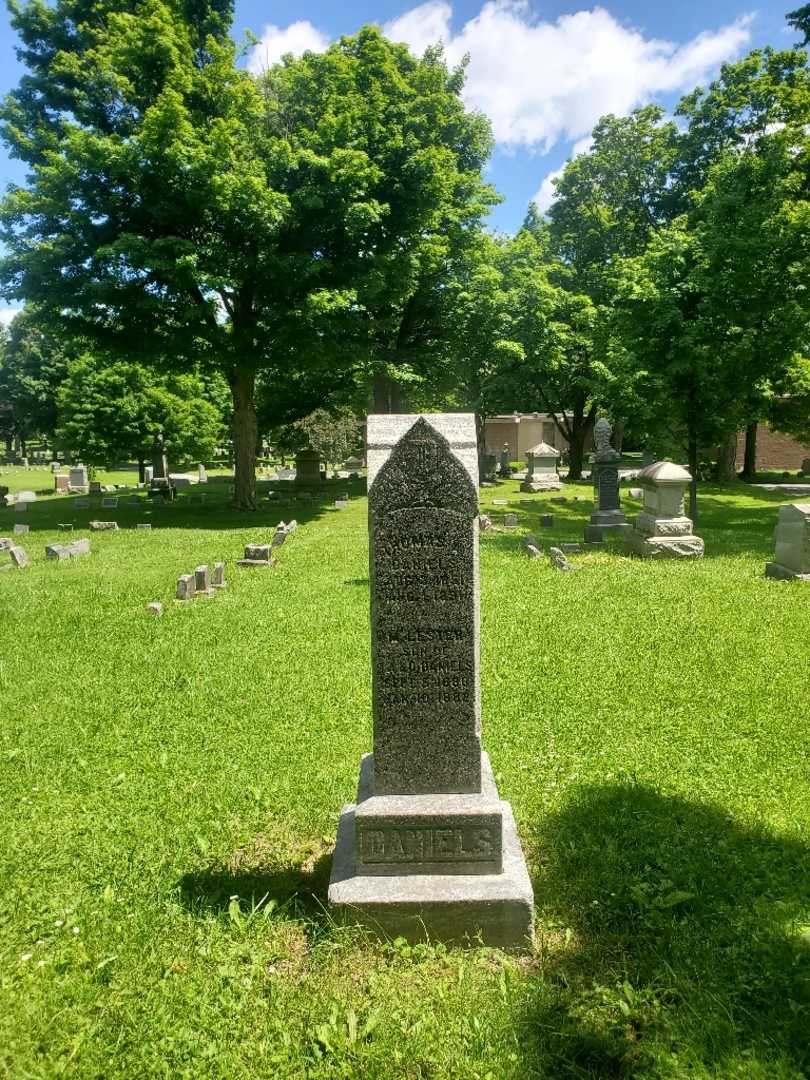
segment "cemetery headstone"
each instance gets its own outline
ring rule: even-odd
[[[554,523],[554,514],[541,514],[539,519],[539,523],[541,527],[546,528],[553,527]]]
[[[295,455],[295,482],[298,487],[319,487],[322,483],[320,455],[315,450],[303,450]]]
[[[152,529],[151,523],[140,523],[136,524],[136,530],[144,530],[148,531]]]
[[[151,485],[153,478],[154,474],[154,470],[153,466],[145,466],[144,471],[144,482],[147,486]]]
[[[21,546],[12,545],[8,550],[13,566],[19,569],[23,569],[29,565],[29,557],[26,551]]]
[[[535,559],[540,558],[542,553],[540,547],[538,539],[532,534],[526,534],[523,539],[523,546],[530,558]]]
[[[177,583],[176,598],[179,601],[186,601],[193,600],[196,594],[195,583],[195,575],[191,574],[180,575]]]
[[[55,544],[46,546],[45,553],[47,559],[60,561],[90,554],[91,548],[89,539],[81,539],[65,545],[61,544]]]
[[[85,509],[90,507],[90,499],[85,497],[81,497],[76,499],[74,504],[76,508],[81,509]]]
[[[489,760],[481,747],[479,667],[478,476],[475,422],[473,415],[391,415],[367,417],[374,751],[362,759],[357,802],[342,809],[328,898],[336,913],[390,937],[455,941],[479,938],[486,944],[509,948],[528,945],[532,929],[533,895],[509,804],[499,799]]]
[[[163,612],[163,604],[159,602],[151,602],[147,604],[147,611],[156,616],[161,616]]]
[[[276,564],[272,556],[272,545],[268,544],[252,544],[246,546],[243,559],[237,560],[236,565],[243,568],[269,567]]]
[[[18,502],[22,502],[28,504],[33,503],[37,501],[37,496],[35,492],[30,490],[26,490],[18,493]]]
[[[73,523],[58,523],[58,528],[60,532],[73,532]]]
[[[89,488],[87,468],[84,465],[80,464],[70,468],[69,473],[69,489],[70,491],[84,494],[88,492]]]
[[[23,513],[27,512],[28,508],[28,503],[24,501],[18,501],[14,504],[15,512],[18,513]]]
[[[496,484],[497,480],[498,466],[498,459],[496,454],[492,453],[484,453],[481,460],[482,474],[481,486],[490,486]]]
[[[100,481],[94,481],[89,484],[89,494],[94,495],[102,494],[103,490],[103,486]]]
[[[107,498],[102,498],[101,505],[103,509],[118,508],[118,497],[109,497]]]
[[[201,462],[198,466],[198,482],[201,484],[206,484],[208,479],[205,465]]]
[[[542,441],[527,452],[527,461],[528,465],[526,477],[519,490],[526,493],[534,493],[552,490],[560,490],[562,486],[557,469],[560,453],[557,449]]]
[[[559,547],[550,547],[549,553],[551,564],[554,568],[563,572],[571,572],[581,570],[581,567],[575,565],[570,563],[565,554]]]
[[[70,484],[69,483],[70,479],[69,474],[63,473],[54,473],[54,490],[59,493],[68,493]]]
[[[518,524],[518,518],[516,514],[512,513],[507,513],[504,517],[504,526],[507,528],[516,528]]]
[[[118,522],[113,521],[92,520],[89,524],[90,531],[118,531],[119,529]]]
[[[785,580],[810,582],[810,503],[785,505],[780,507],[778,521],[774,534],[775,548],[775,557],[773,561],[766,564],[765,573],[767,577]]]
[[[596,508],[590,517],[590,524],[585,527],[584,539],[589,542],[603,540],[608,537],[626,537],[632,528],[620,506],[618,465],[622,455],[611,446],[612,426],[607,418],[599,418],[594,427],[594,441],[595,449],[592,465],[592,476]]]
[[[562,542],[558,545],[562,551],[567,554],[576,553],[581,553],[582,549],[581,544],[574,542]]]
[[[15,523],[13,529],[13,533],[16,535],[23,535],[29,533],[31,527],[27,524]]]
[[[56,460],[52,460],[49,465],[50,469],[52,473],[56,473],[61,467],[60,462]]]
[[[335,500],[335,508],[339,510],[346,509],[348,506],[348,501],[344,499]]]
[[[225,579],[225,563],[220,561],[215,564],[211,583],[213,588],[218,589],[227,588],[227,583]]]
[[[670,461],[661,461],[649,466],[641,471],[639,475],[644,494],[644,505],[642,511],[636,518],[628,538],[629,549],[640,556],[650,558],[701,558],[704,553],[704,541],[693,534],[693,523],[684,513],[684,493],[692,478],[686,469]]]
[[[211,586],[210,573],[208,565],[200,565],[195,570],[195,587],[197,595],[213,595],[213,590]]]
[[[498,475],[503,478],[508,478],[511,476],[510,453],[509,443],[504,443],[500,454],[499,461]]]
[[[802,475],[806,476],[810,476],[810,457],[804,459],[802,463],[801,470]]]
[[[484,514],[479,514],[479,527],[480,531],[489,531],[492,527],[492,520],[488,515]]]

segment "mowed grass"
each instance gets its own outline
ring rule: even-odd
[[[521,528],[481,535],[483,732],[503,796],[513,804],[536,890],[538,940],[531,956],[376,942],[332,924],[324,907],[331,852],[340,806],[353,798],[360,756],[371,744],[366,502],[356,485],[347,511],[330,508],[343,482],[321,504],[286,506],[238,517],[225,508],[225,491],[210,484],[206,505],[77,511],[68,498],[40,500],[23,515],[0,510],[0,537],[25,519],[31,567],[0,575],[0,1069],[8,1077],[367,1078],[688,1077],[800,1078],[810,1070],[810,588],[764,579],[780,496],[745,488],[701,488],[703,562],[653,564],[606,551],[572,556],[583,571],[564,575],[522,555],[520,537],[529,529],[549,541],[579,538],[592,506],[587,485],[567,487],[568,505],[519,494],[512,481],[481,493],[497,527],[506,510],[520,514]],[[56,523],[74,520],[78,537],[91,517],[116,517],[122,531],[92,535],[93,555],[67,564],[45,562],[44,544],[61,538]],[[184,607],[172,601],[177,575],[220,558],[227,562],[229,589]],[[300,521],[272,571],[240,572],[233,564],[247,542],[267,540],[280,517]],[[538,513],[554,511],[555,528],[539,530]],[[152,599],[166,604],[162,619],[145,612]]]

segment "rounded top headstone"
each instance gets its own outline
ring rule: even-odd
[[[692,476],[685,468],[671,461],[660,461],[652,464],[643,469],[638,475],[638,480],[643,484],[651,485],[682,484],[691,482]]]

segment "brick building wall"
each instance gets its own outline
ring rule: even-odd
[[[810,457],[810,445],[800,443],[790,436],[771,430],[766,424],[759,424],[757,431],[757,469],[765,471],[796,471],[800,469],[804,460]],[[740,471],[744,465],[745,432],[738,434],[737,449],[737,467]]]

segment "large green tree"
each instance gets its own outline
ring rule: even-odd
[[[29,166],[28,183],[7,196],[0,215],[8,255],[0,271],[6,294],[36,300],[63,329],[158,365],[218,367],[232,386],[237,506],[254,508],[257,431],[255,396],[257,377],[268,391],[295,380],[309,413],[314,385],[339,386],[397,362],[421,335],[421,298],[430,295],[455,240],[477,223],[491,197],[479,174],[489,148],[489,127],[462,107],[460,73],[451,73],[435,51],[419,61],[369,27],[318,55],[287,60],[258,80],[236,66],[229,3],[153,0],[122,4],[32,0],[13,7],[13,22],[23,42],[19,54],[29,71],[4,106],[4,139]]]
[[[157,434],[162,431],[170,460],[177,462],[209,459],[223,432],[224,416],[208,396],[202,380],[194,374],[159,375],[144,366],[124,361],[104,363],[85,353],[71,363],[57,397],[59,421],[58,436],[62,444],[90,465],[106,465],[116,461],[135,461],[139,463],[140,479],[144,479],[144,465],[150,459]]]
[[[37,436],[53,441],[56,427],[56,392],[65,377],[69,356],[62,342],[49,329],[35,309],[27,308],[14,317],[0,345],[0,403],[5,407],[0,415],[0,427],[8,443],[18,441],[24,454],[27,439]]]

